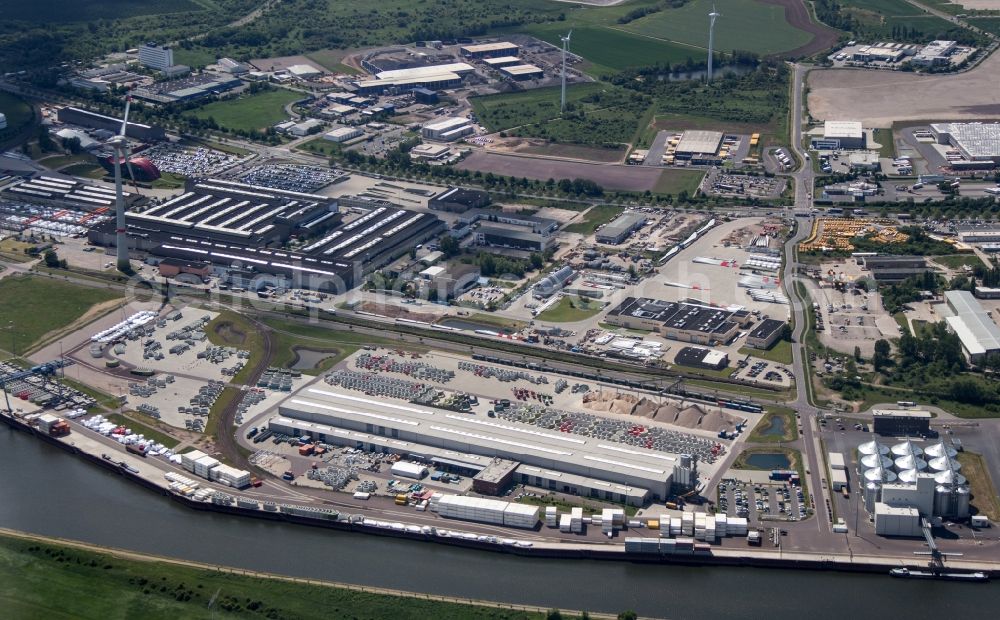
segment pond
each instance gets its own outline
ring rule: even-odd
[[[759,434],[766,436],[783,436],[785,432],[785,418],[779,415],[775,415],[770,418],[768,427]]]
[[[293,350],[296,356],[291,365],[290,368],[294,370],[309,370],[317,368],[325,360],[338,354],[337,350],[317,350],[297,347]]]
[[[745,459],[746,464],[753,468],[762,470],[789,469],[791,464],[787,455],[783,453],[765,453],[761,452],[748,455]]]

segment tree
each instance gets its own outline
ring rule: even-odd
[[[546,614],[546,620],[561,620],[562,618],[561,612],[557,609],[550,609]]]
[[[638,620],[638,615],[635,611],[627,610],[629,611],[624,611],[618,614],[617,620]]]
[[[855,346],[854,349],[854,358],[859,364],[862,360],[862,356],[860,346]]]
[[[790,342],[792,341],[793,333],[792,327],[789,323],[785,323],[782,328],[781,337],[782,340]]]
[[[540,269],[544,266],[545,260],[543,256],[536,252],[532,252],[529,258],[532,269],[536,270]]]
[[[439,241],[439,247],[445,258],[451,258],[457,255],[461,252],[460,242],[449,234],[444,234]]]
[[[61,266],[59,257],[55,251],[50,249],[45,252],[43,256],[46,266],[53,269],[58,268]]]

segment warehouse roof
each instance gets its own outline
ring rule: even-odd
[[[497,67],[505,65],[522,64],[522,59],[516,56],[502,56],[504,57],[487,58],[483,59],[483,62],[491,66]]]
[[[859,139],[863,137],[864,133],[861,121],[825,121],[824,126],[824,138],[850,138]]]
[[[948,305],[956,316],[945,317],[948,324],[960,339],[964,347],[970,355],[978,355],[994,351],[1000,351],[1000,329],[983,308],[977,299],[968,291],[946,291],[944,295]]]
[[[750,332],[749,337],[757,339],[765,339],[772,335],[776,331],[784,328],[785,322],[780,320],[767,318],[762,321]]]
[[[603,227],[597,234],[597,238],[611,238],[616,239],[625,233],[633,230],[647,219],[643,213],[635,212],[628,212],[620,215],[614,220]]]
[[[502,67],[499,71],[512,75],[528,75],[536,73],[542,73],[542,69],[534,65],[528,64],[521,64],[512,66]]]
[[[429,76],[437,76],[447,74],[460,74],[474,71],[474,67],[467,63],[461,62],[404,69],[400,69],[378,72],[375,77],[379,80],[399,80],[417,78],[426,78]]]
[[[620,305],[609,312],[608,316],[620,315],[649,320],[662,323],[669,328],[703,332],[727,331],[732,323],[730,319],[737,313],[724,309],[696,304],[670,302],[645,298],[628,297]]]
[[[723,133],[715,131],[695,130],[685,130],[675,151],[685,153],[716,153],[723,138]]]
[[[475,44],[461,47],[461,53],[471,54],[507,50],[515,50],[520,49],[518,45],[508,42],[495,42],[491,43]]]

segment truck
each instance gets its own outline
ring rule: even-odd
[[[399,506],[404,506],[408,504],[408,499],[407,495],[403,494],[399,494],[395,496],[394,503]]]
[[[143,444],[128,444],[126,447],[126,451],[131,454],[146,457],[146,446]]]

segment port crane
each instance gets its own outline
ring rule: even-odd
[[[57,360],[34,366],[30,368],[16,373],[0,375],[0,391],[3,391],[5,398],[6,409],[8,413],[12,413],[7,388],[8,383],[14,382],[32,376],[50,377],[55,375],[59,369],[65,365],[62,360]]]

